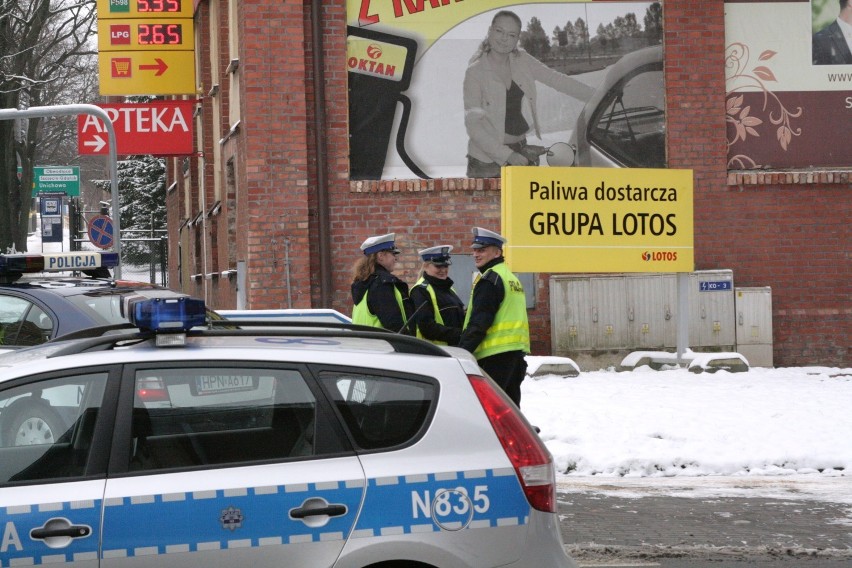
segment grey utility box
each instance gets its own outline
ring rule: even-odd
[[[736,287],[735,291],[736,313],[736,333],[737,351],[747,358],[750,366],[763,367],[773,367],[772,295],[770,287]]]
[[[689,347],[695,351],[708,350],[734,351],[736,339],[734,324],[734,293],[733,274],[731,270],[707,270],[690,273],[689,298],[690,311],[689,320]]]
[[[619,364],[625,354],[639,350],[673,350],[677,348],[677,274],[673,273],[557,275],[550,278],[552,351],[554,355],[571,357],[583,368],[596,368]],[[688,293],[689,319],[689,347],[695,351],[734,351],[736,336],[735,327],[733,275],[731,269],[690,272]]]
[[[479,271],[476,267],[472,255],[460,254],[453,254],[452,257],[453,264],[449,267],[449,276],[453,281],[453,288],[466,307],[470,301],[470,295],[473,282]],[[532,273],[515,273],[524,288],[526,299],[526,305],[528,309],[534,309],[536,300],[536,274]]]

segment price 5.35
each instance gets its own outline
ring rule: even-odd
[[[181,11],[181,0],[137,0],[137,11],[141,13],[176,13]]]

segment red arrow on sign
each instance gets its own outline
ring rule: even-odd
[[[121,155],[136,154],[146,154],[158,156],[178,156],[194,154],[193,113],[196,101],[192,100],[172,100],[144,103],[98,104],[108,115],[115,131],[117,153]],[[77,123],[78,143],[78,154],[108,154],[108,135],[105,124],[98,118],[92,115],[78,115]]]
[[[167,64],[163,60],[159,58],[155,58],[156,64],[152,65],[139,65],[139,70],[156,70],[155,76],[159,76],[163,74],[168,68]]]

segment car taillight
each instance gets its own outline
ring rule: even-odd
[[[137,396],[140,401],[145,402],[156,402],[169,401],[169,394],[164,384],[160,379],[152,378],[142,378],[137,383]]]
[[[556,512],[555,474],[551,454],[505,393],[482,376],[469,375],[469,380],[518,476],[530,505],[536,509],[546,512]]]

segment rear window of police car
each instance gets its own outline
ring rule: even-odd
[[[317,399],[298,370],[283,369],[183,368],[173,370],[153,369],[138,372],[133,417],[135,451],[130,464],[130,470],[181,467],[311,456],[341,451],[342,447],[323,437],[323,419],[319,414]],[[357,447],[369,451],[405,444],[416,437],[426,422],[435,398],[436,386],[427,381],[350,371],[324,370],[319,376]]]
[[[315,372],[326,393],[318,392],[303,368],[249,367],[222,362],[222,366],[172,365],[167,369],[151,365],[135,369],[133,402],[127,458],[120,458],[121,470],[140,472],[179,468],[201,468],[285,459],[304,459],[346,452],[352,444],[356,449],[375,451],[411,443],[425,430],[434,407],[438,390],[436,381],[426,378],[323,367]],[[83,417],[97,415],[107,375],[98,372],[97,376],[84,374],[77,383],[70,378],[42,380],[4,389],[0,384],[0,425],[5,433],[0,438],[0,484],[51,478],[75,478],[82,474],[89,449],[94,430]],[[16,434],[23,424],[17,424],[31,415],[49,416],[53,433],[50,438],[26,441],[44,449],[25,452],[17,451]],[[321,401],[331,399],[348,432],[350,444],[345,442],[340,427],[333,425],[332,410]],[[92,384],[100,386],[98,397],[81,396],[90,391]],[[65,462],[79,464],[74,467],[41,466]]]

